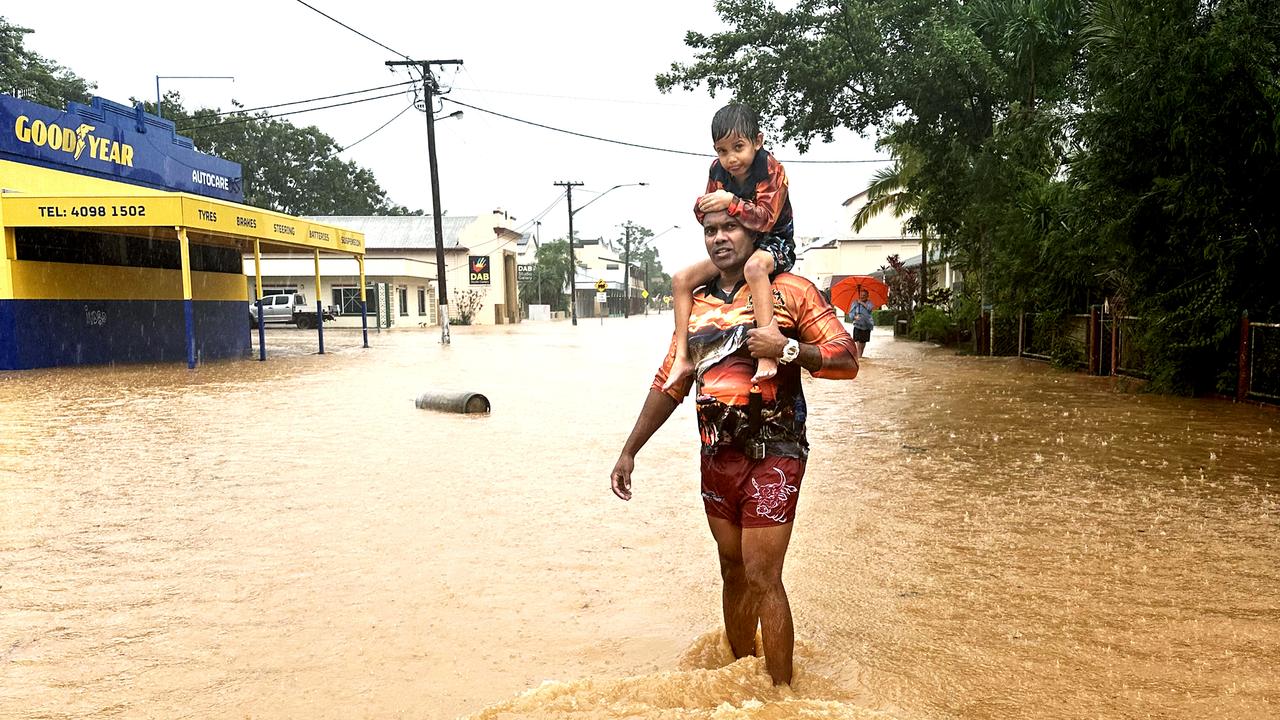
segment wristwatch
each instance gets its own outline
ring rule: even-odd
[[[785,364],[792,362],[799,356],[799,342],[795,339],[788,339],[783,349],[779,362]]]

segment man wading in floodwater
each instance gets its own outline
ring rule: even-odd
[[[859,372],[853,342],[828,302],[811,282],[785,272],[773,278],[775,325],[756,328],[742,268],[754,250],[754,235],[724,211],[703,217],[705,245],[720,276],[695,292],[688,342],[696,373],[662,393],[675,354],[674,342],[654,380],[636,423],[611,474],[611,489],[621,499],[630,500],[634,457],[696,383],[698,424],[702,442],[701,489],[710,528],[717,545],[723,582],[722,603],[727,636],[735,658],[754,654],[756,627],[760,627],[767,667],[775,685],[792,680],[793,622],[781,576],[808,452],[804,423],[807,412],[801,386],[801,366],[820,378],[851,379]],[[755,358],[778,358],[778,374],[754,387]]]

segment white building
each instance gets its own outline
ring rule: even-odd
[[[364,232],[366,244],[365,266],[367,311],[371,328],[438,324],[437,270],[433,216],[326,216],[307,218]],[[498,324],[519,322],[516,273],[518,233],[512,229],[512,219],[503,211],[481,215],[442,218],[446,275],[451,322],[459,322],[461,301],[474,294],[478,302],[471,322],[475,324]],[[272,254],[262,256],[263,293],[302,292],[313,304],[318,297],[324,305],[334,307],[340,314],[336,326],[360,326],[359,269],[354,259],[322,256],[320,262],[320,288],[315,287],[315,260],[309,255]],[[244,261],[252,295],[254,284],[254,259],[248,255]]]
[[[853,275],[870,275],[886,264],[886,257],[896,254],[903,259],[921,254],[921,243],[918,235],[903,231],[903,218],[894,217],[892,206],[874,217],[859,231],[853,232],[853,220],[859,210],[867,204],[868,191],[864,191],[844,201],[841,221],[842,235],[834,238],[815,238],[804,244],[798,243],[796,273],[807,277],[824,290],[843,277]]]
[[[626,272],[625,249],[620,242],[612,242],[603,238],[590,239],[580,239],[575,242],[575,260],[586,267],[577,269],[575,282],[576,288],[575,295],[579,317],[597,317],[598,307],[595,301],[598,281],[604,280],[607,288],[608,310],[609,315],[623,314],[625,281],[630,281],[630,313],[637,314],[644,311],[642,293],[645,289],[644,267],[633,258],[630,263],[630,273]]]

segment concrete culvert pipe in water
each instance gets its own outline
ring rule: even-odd
[[[459,392],[429,392],[421,394],[415,401],[415,405],[420,409],[427,409],[458,413],[489,413],[491,409],[490,401],[482,394],[466,391]]]

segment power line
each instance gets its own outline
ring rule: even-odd
[[[416,79],[397,83],[354,91],[296,101],[287,102],[251,108],[242,108],[223,112],[213,113],[213,116],[218,117],[243,113],[248,113],[307,103],[344,97],[396,87],[408,86],[417,84]]]
[[[560,192],[555,199],[548,206],[538,213],[532,218],[519,226],[517,226],[516,231],[521,231],[531,225],[541,220],[553,210],[566,195]]]
[[[476,87],[454,86],[459,90],[478,93],[559,99],[577,100],[591,102],[626,104],[688,108],[698,107],[691,104],[655,102],[648,100],[631,100],[616,98],[611,98],[538,93],[504,90],[495,90]]]
[[[408,56],[401,52],[397,51],[348,25],[302,0],[297,0],[300,4],[369,41],[398,56],[408,59]]]
[[[441,100],[481,112],[524,124],[578,137],[640,149],[705,158],[711,157],[708,153],[679,150],[635,143],[586,134],[519,118],[469,104],[443,96]],[[834,160],[807,160],[799,159],[778,161],[791,164],[849,164],[872,163],[891,163],[893,159],[880,159]]]
[[[402,96],[402,92],[388,94],[328,105],[269,115],[260,115],[221,121],[220,122],[178,129],[181,134],[196,130],[226,125],[263,120],[327,109],[352,105],[392,97]]]
[[[400,117],[409,110],[414,108],[416,103],[412,103],[406,107],[389,120],[384,123],[376,129],[360,139],[344,147],[342,147],[334,154],[344,152],[359,144],[385,128]]]

